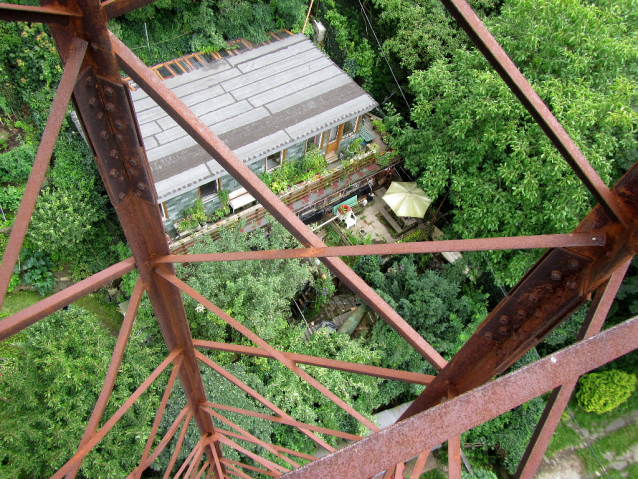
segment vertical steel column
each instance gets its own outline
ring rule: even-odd
[[[62,55],[68,51],[68,46],[75,37],[85,39],[90,44],[74,92],[74,100],[95,156],[96,163],[112,204],[115,208],[152,304],[168,350],[183,349],[184,359],[178,375],[202,437],[214,434],[212,419],[198,407],[206,402],[206,395],[196,359],[180,291],[153,273],[151,263],[153,258],[169,254],[164,229],[157,206],[155,190],[127,86],[123,84],[119,68],[110,42],[106,15],[98,0],[67,0],[64,4],[69,10],[82,12],[82,18],[73,18],[68,27],[51,27],[52,35]],[[208,459],[213,462],[213,455],[207,446]],[[173,266],[161,266],[173,274]],[[52,0],[42,0],[43,5],[52,4]]]

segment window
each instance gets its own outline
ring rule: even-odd
[[[205,184],[199,187],[201,201],[204,202],[209,200],[216,196],[218,192],[218,179],[213,181]]]
[[[281,152],[277,152],[277,153],[271,155],[266,158],[266,170],[269,171],[278,167],[281,165]]]
[[[336,126],[329,131],[329,135],[328,142],[330,143],[334,142],[337,138],[339,126]]]
[[[305,149],[304,151],[308,151],[309,149],[313,147],[320,148],[321,134],[320,134],[306,140]]]
[[[166,206],[166,203],[163,202],[159,204],[158,205],[160,212],[160,214],[162,218],[167,219],[169,218],[168,213]]]
[[[356,131],[359,116],[354,118],[344,123],[343,136],[344,138],[352,135],[357,132]]]

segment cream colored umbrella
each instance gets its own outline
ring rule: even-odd
[[[398,216],[414,217],[423,218],[431,202],[431,200],[425,195],[424,191],[419,188],[415,182],[398,182],[394,181],[390,186],[385,194],[382,198],[386,203],[395,213]]]

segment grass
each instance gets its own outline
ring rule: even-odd
[[[627,401],[615,409],[606,413],[600,414],[590,413],[586,412],[579,407],[574,396],[572,396],[569,406],[573,415],[580,426],[591,431],[601,430],[606,425],[621,417],[625,416],[629,412],[633,410],[638,410],[638,389],[635,390]]]
[[[600,453],[613,452],[615,456],[620,456],[629,450],[634,444],[638,443],[638,425],[634,424],[631,424],[620,429],[613,431],[608,434],[597,439],[594,444],[597,454],[599,450]]]
[[[547,448],[546,455],[550,459],[554,454],[571,446],[577,446],[582,443],[582,439],[578,433],[573,429],[565,424],[561,421],[556,430]]]
[[[102,324],[109,329],[112,333],[116,334],[122,322],[122,317],[118,310],[116,305],[112,303],[105,303],[92,295],[88,295],[73,303],[95,314]],[[20,292],[7,294],[0,312],[0,319],[10,316],[23,309],[34,304],[44,298],[37,293],[32,291],[22,291]]]
[[[583,467],[585,473],[590,474],[594,474],[601,469],[601,463],[606,469],[609,463],[596,449],[594,445],[593,447],[593,448],[596,453],[595,457],[592,451],[589,447],[586,447],[576,450],[577,454],[581,460]]]

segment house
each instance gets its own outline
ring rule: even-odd
[[[377,103],[304,35],[278,32],[268,44],[256,47],[246,42],[237,43],[241,48],[224,51],[214,57],[195,54],[155,67],[156,73],[165,79],[166,85],[257,174],[280,167],[285,162],[299,160],[312,145],[320,149],[329,161],[336,161],[338,153],[357,137],[361,129],[362,115],[376,107]],[[149,97],[140,89],[131,93],[158,195],[159,207],[168,232],[172,234],[174,221],[182,217],[183,211],[200,198],[208,214],[220,206],[219,191],[230,192],[231,204],[235,209],[255,201],[245,190]]]

